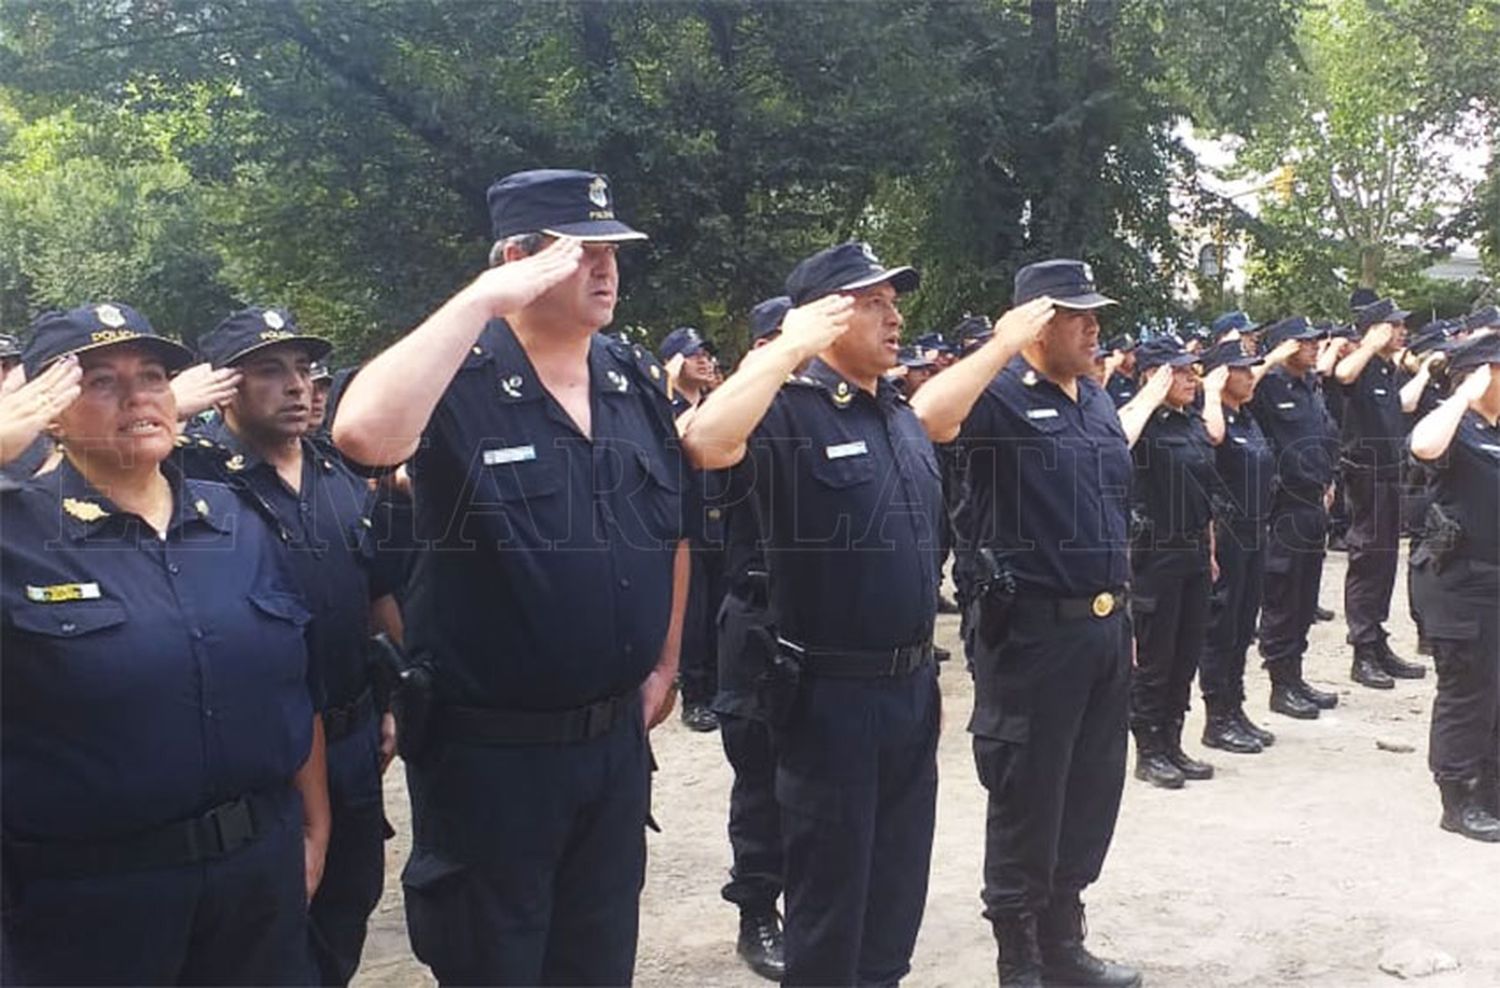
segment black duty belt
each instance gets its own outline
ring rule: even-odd
[[[931,642],[880,650],[853,650],[810,648],[782,637],[778,637],[778,646],[795,659],[804,674],[840,678],[880,678],[904,675],[932,662],[934,658],[933,646]]]
[[[1039,613],[1055,620],[1068,621],[1089,618],[1104,619],[1125,608],[1129,595],[1128,588],[1115,588],[1084,597],[1060,597],[1025,594],[1018,595],[1016,602],[1018,613]]]
[[[56,841],[38,842],[4,839],[7,864],[15,867],[26,877],[80,877],[186,865],[224,857],[253,842],[266,831],[276,816],[276,802],[285,796],[280,790],[247,795],[214,807],[202,815],[112,840],[93,842]]]
[[[638,709],[641,702],[639,692],[634,690],[581,707],[554,711],[534,711],[440,705],[432,714],[433,729],[443,740],[482,745],[509,745],[573,743],[595,739],[607,733],[634,708]]]
[[[332,743],[350,735],[364,724],[367,718],[373,715],[374,711],[373,691],[367,687],[356,699],[346,705],[325,709],[322,714],[326,743]]]

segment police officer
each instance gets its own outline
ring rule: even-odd
[[[1414,423],[1429,414],[1447,394],[1446,364],[1449,334],[1461,321],[1433,320],[1413,336],[1399,358],[1399,393],[1402,410],[1409,422]],[[1417,654],[1432,655],[1431,648],[1423,630],[1420,608],[1411,585],[1414,569],[1411,561],[1419,548],[1431,491],[1429,475],[1425,463],[1408,457],[1401,467],[1401,533],[1409,538],[1407,581],[1409,613],[1418,632]]]
[[[792,305],[779,338],[752,356],[696,414],[683,435],[688,454],[700,467],[720,469],[748,460],[754,470],[753,487],[765,529],[771,619],[777,635],[776,693],[770,697],[778,761],[776,786],[785,852],[785,985],[893,984],[906,974],[925,903],[937,788],[936,752],[940,702],[933,651],[941,495],[936,457],[915,416],[885,374],[896,364],[902,321],[895,299],[918,286],[918,274],[909,267],[884,268],[867,244],[845,243],[804,258],[786,280]]]
[[[610,185],[602,175],[572,170],[535,170],[507,176],[488,190],[497,264],[460,291],[421,325],[366,365],[350,383],[335,415],[334,439],[353,461],[374,466],[410,462],[418,532],[424,543],[406,603],[407,639],[415,667],[396,702],[414,724],[430,700],[429,736],[418,737],[399,721],[412,801],[414,845],[402,877],[408,927],[415,953],[446,984],[626,983],[632,979],[644,868],[650,761],[645,729],[669,713],[688,579],[682,505],[686,480],[662,369],[649,353],[598,333],[612,320],[619,288],[616,246],[645,237],[616,218]]]
[[[1103,348],[1109,354],[1106,358],[1106,378],[1105,389],[1117,408],[1125,405],[1135,397],[1137,392],[1135,351],[1136,341],[1132,335],[1125,333],[1109,339]]]
[[[717,688],[717,611],[725,592],[724,553],[724,529],[720,509],[708,508],[702,534],[692,540],[692,574],[682,639],[679,675],[683,724],[695,732],[711,732],[719,727],[711,707]],[[672,384],[672,408],[679,421],[706,397],[714,379],[715,360],[712,345],[693,327],[677,327],[665,337],[657,353]],[[717,499],[724,493],[718,489],[722,478],[712,475],[703,477],[705,501]]]
[[[1159,406],[1152,410],[1131,453],[1135,466],[1130,560],[1132,573],[1130,606],[1134,624],[1136,659],[1131,679],[1130,722],[1137,749],[1136,777],[1162,788],[1182,788],[1185,779],[1212,779],[1213,766],[1189,757],[1180,746],[1183,723],[1208,623],[1212,563],[1210,491],[1214,488],[1214,451],[1194,403],[1197,396],[1196,354],[1187,351],[1177,338],[1169,334],[1154,337],[1136,348],[1137,365],[1143,374],[1160,367],[1170,368],[1172,380]]]
[[[310,367],[310,378],[312,386],[311,399],[308,420],[308,435],[331,446],[331,440],[328,436],[329,423],[327,419],[327,407],[333,384],[333,373],[324,361],[314,361]]]
[[[1026,266],[1015,275],[1015,307],[1000,320],[994,338],[974,355],[933,380],[916,398],[916,410],[935,442],[958,440],[965,448],[974,542],[991,565],[976,607],[975,704],[970,726],[980,779],[989,792],[983,900],[999,946],[998,971],[1002,985],[1138,985],[1137,971],[1100,960],[1085,949],[1082,891],[1098,877],[1113,833],[1123,786],[1127,745],[1126,722],[1131,644],[1126,610],[1127,524],[1131,468],[1127,437],[1108,395],[1087,377],[1100,334],[1095,311],[1113,302],[1097,292],[1088,264],[1059,258]]]
[[[762,524],[753,495],[753,470],[743,461],[730,470],[724,506],[726,593],[718,614],[718,690],[713,703],[725,752],[733,772],[729,806],[728,832],[732,853],[731,879],[722,889],[724,899],[740,908],[737,954],[760,976],[778,982],[785,973],[784,939],[777,904],[784,886],[780,820],[775,793],[775,752],[757,684],[766,673],[770,630],[768,573],[762,549]],[[782,321],[792,305],[789,296],[778,296],[760,302],[750,313],[751,356],[779,337]]]
[[[1244,667],[1262,597],[1266,516],[1270,506],[1274,465],[1270,444],[1247,407],[1255,386],[1254,369],[1263,359],[1245,353],[1238,339],[1220,342],[1203,354],[1204,384],[1203,420],[1209,441],[1215,446],[1214,525],[1214,555],[1218,571],[1214,585],[1211,618],[1201,660],[1200,684],[1207,713],[1202,744],[1235,753],[1256,753],[1275,742],[1274,734],[1253,723],[1244,712]]]
[[[370,579],[374,568],[369,516],[372,496],[364,480],[354,475],[338,458],[312,442],[310,435],[316,386],[312,381],[314,363],[332,350],[330,341],[303,333],[290,312],[282,308],[248,307],[229,316],[198,340],[200,354],[213,368],[238,371],[236,391],[210,424],[193,427],[178,441],[188,476],[225,483],[282,533],[302,595],[312,614],[309,636],[309,660],[317,665],[327,698],[322,714],[325,729],[332,826],[323,881],[310,907],[312,951],[321,985],[346,985],[359,966],[368,919],[383,891],[385,830],[380,774],[394,752],[394,721],[379,706],[365,644],[373,626],[400,640],[399,623],[387,617],[395,606],[386,587]]]
[[[1302,672],[1308,632],[1315,618],[1328,530],[1328,505],[1334,480],[1337,434],[1323,398],[1315,370],[1319,332],[1303,317],[1291,316],[1266,329],[1269,368],[1256,387],[1249,407],[1273,448],[1276,470],[1268,522],[1264,589],[1258,638],[1260,651],[1271,680],[1270,710],[1295,718],[1314,719],[1339,702],[1336,694],[1316,689],[1306,682]],[[1291,341],[1299,345],[1294,349],[1283,345]]]
[[[0,973],[7,984],[300,984],[308,981],[306,902],[316,887],[329,825],[318,685],[302,639],[308,617],[272,529],[219,485],[184,479],[171,462],[177,416],[168,375],[191,361],[189,351],[156,335],[143,317],[127,306],[108,303],[46,313],[33,324],[24,362],[33,377],[63,359],[82,367],[82,394],[50,426],[67,453],[56,471],[4,494],[5,533],[0,541],[0,645],[3,649],[3,944]]]
[[[1414,561],[1413,592],[1420,599],[1425,629],[1433,645],[1438,682],[1432,717],[1429,762],[1439,787],[1443,806],[1441,828],[1481,841],[1500,843],[1500,654],[1500,469],[1500,335],[1489,331],[1453,348],[1447,365],[1456,383],[1454,393],[1416,425],[1409,441],[1412,454],[1431,469],[1433,493],[1427,529]]]
[[[1393,689],[1394,678],[1422,678],[1426,668],[1399,658],[1390,648],[1384,623],[1387,619],[1397,570],[1400,527],[1400,476],[1405,430],[1394,358],[1404,344],[1406,313],[1387,298],[1357,310],[1355,324],[1364,333],[1357,347],[1339,360],[1333,377],[1344,390],[1345,412],[1342,427],[1341,463],[1349,512],[1348,561],[1344,595],[1349,644],[1353,645],[1352,679],[1370,688]]]

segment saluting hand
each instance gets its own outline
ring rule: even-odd
[[[1229,376],[1229,365],[1221,365],[1213,370],[1204,378],[1203,383],[1205,393],[1222,394]]]
[[[1270,351],[1266,358],[1266,363],[1273,366],[1283,364],[1300,349],[1300,341],[1288,339],[1283,341]]]
[[[814,357],[850,328],[856,299],[849,294],[832,294],[790,310],[783,321],[780,342],[799,351],[804,359]]]
[[[231,366],[215,370],[207,361],[190,366],[171,379],[171,388],[176,399],[178,420],[185,420],[231,399],[234,395],[242,379],[242,374]]]
[[[1173,379],[1173,368],[1167,364],[1162,364],[1151,371],[1144,386],[1140,390],[1138,397],[1145,401],[1153,408],[1157,407],[1164,401],[1171,388]]]
[[[81,395],[81,372],[76,356],[68,356],[58,361],[32,381],[26,381],[19,368],[7,375],[0,387],[0,464],[9,462],[25,451],[47,425]]]
[[[1394,324],[1383,322],[1376,324],[1369,329],[1361,341],[1361,345],[1378,352],[1386,348],[1394,337]]]
[[[531,256],[499,265],[484,272],[471,284],[469,291],[477,293],[487,302],[493,317],[505,318],[524,308],[536,299],[577,272],[584,261],[585,253],[581,240],[569,237],[559,237],[549,245]]]
[[[1466,404],[1473,404],[1482,398],[1488,389],[1492,378],[1492,366],[1486,363],[1478,366],[1468,376],[1456,390],[1455,394],[1463,399]]]
[[[1043,296],[1032,300],[1005,313],[994,324],[994,339],[1001,348],[1009,350],[1020,350],[1035,340],[1055,313],[1055,304],[1050,297]]]

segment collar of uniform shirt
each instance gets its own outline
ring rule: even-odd
[[[862,394],[868,398],[870,394],[848,380],[819,358],[814,358],[803,371],[803,375],[821,383],[832,397],[838,396],[841,383],[848,393],[856,398]],[[889,378],[882,376],[877,381],[874,400],[883,405],[894,403],[899,396],[899,392]]]
[[[61,517],[67,535],[77,542],[95,533],[116,516],[137,517],[123,511],[104,495],[90,486],[85,478],[65,457],[52,475]],[[183,502],[188,495],[186,481],[177,465],[169,459],[161,463],[160,468],[173,493],[173,515],[168,527],[169,534],[190,520],[200,520],[221,533],[228,533],[231,529],[228,511],[221,505],[211,505],[202,496],[189,505]]]

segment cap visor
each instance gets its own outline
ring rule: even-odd
[[[1097,293],[1088,294],[1064,298],[1051,297],[1055,306],[1074,310],[1085,311],[1118,304],[1117,301]]]
[[[1141,369],[1148,370],[1160,366],[1183,367],[1199,362],[1201,359],[1200,355],[1191,353],[1182,353],[1167,358],[1146,362],[1142,362],[1138,357],[1138,364]]]
[[[217,366],[232,366],[250,355],[266,348],[287,344],[299,344],[306,348],[310,360],[318,360],[332,351],[333,345],[331,341],[315,336],[294,335],[258,343],[244,349],[230,356]]]
[[[567,236],[587,242],[621,242],[647,240],[648,236],[618,221],[605,220],[568,224],[544,229],[540,232],[550,236]]]
[[[147,351],[160,360],[169,373],[178,371],[194,362],[195,356],[191,350],[166,338],[145,335],[135,337],[90,344],[60,353],[33,367],[27,367],[27,377],[34,377],[64,357],[89,352],[93,352],[119,346],[133,346]]]
[[[918,289],[920,282],[920,276],[916,270],[908,266],[900,266],[879,272],[838,287],[835,292],[853,291],[888,281],[899,294],[905,294]]]

